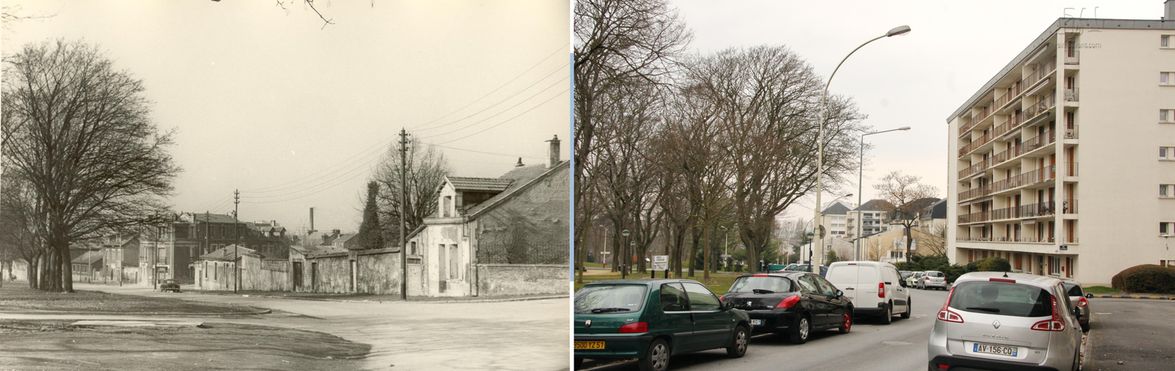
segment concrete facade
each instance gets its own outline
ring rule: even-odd
[[[1175,256],[1162,232],[1162,223],[1175,221],[1175,199],[1161,197],[1162,184],[1175,184],[1175,156],[1163,158],[1163,147],[1175,146],[1175,125],[1162,121],[1162,110],[1175,109],[1175,79],[1163,77],[1175,75],[1175,47],[1161,45],[1162,37],[1175,37],[1175,22],[1144,20],[1064,19],[1058,19],[949,118],[948,194],[959,196],[948,203],[948,254],[952,262],[963,264],[990,256],[1009,258],[1015,271],[1075,278],[1087,284],[1106,284],[1120,270],[1139,264],[1168,264]]]

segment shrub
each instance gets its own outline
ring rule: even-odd
[[[1112,287],[1116,289],[1129,292],[1146,293],[1175,293],[1175,268],[1149,264],[1131,267],[1126,269],[1113,276],[1111,283]]]
[[[989,257],[980,261],[976,265],[976,271],[991,271],[1006,272],[1011,271],[1011,266],[1008,260],[1001,257]]]

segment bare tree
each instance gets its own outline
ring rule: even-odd
[[[818,125],[817,115],[823,86],[820,79],[804,61],[784,47],[761,46],[747,49],[729,49],[696,60],[688,65],[687,81],[701,91],[716,107],[715,121],[723,144],[721,148],[731,173],[726,182],[737,218],[741,240],[746,247],[749,262],[759,262],[759,253],[770,246],[774,218],[798,199],[814,189],[817,170],[814,164],[817,151]],[[848,99],[832,97],[825,127],[825,174],[833,183],[856,165],[851,134],[861,130],[860,121],[863,117]]]
[[[409,233],[423,223],[423,219],[437,212],[437,198],[445,178],[450,171],[444,155],[431,146],[423,149],[418,140],[413,137],[408,143],[405,174],[407,194],[405,208],[407,232]],[[401,181],[400,183],[401,165],[400,146],[398,141],[389,147],[387,154],[377,167],[374,178],[379,187],[378,199],[379,209],[379,218],[382,223],[386,241],[400,241],[398,229],[400,218],[399,212]]]
[[[920,177],[912,175],[905,175],[897,171],[892,171],[882,179],[882,183],[874,185],[875,189],[882,198],[889,202],[892,206],[891,210],[886,210],[889,215],[890,222],[903,226],[906,245],[905,257],[911,257],[913,240],[910,229],[916,225],[920,217],[919,212],[928,206],[938,201],[935,197],[937,191],[935,187],[920,183]]]
[[[576,209],[573,236],[575,247],[583,246],[584,231],[594,217],[590,213],[597,208],[581,208],[592,186],[580,186],[590,182],[585,166],[592,162],[586,158],[595,151],[594,144],[597,126],[596,118],[600,113],[600,100],[604,96],[635,80],[661,84],[672,69],[672,59],[684,49],[690,37],[675,11],[662,0],[584,0],[576,2],[573,22],[575,46],[574,55],[574,113],[574,154],[575,158],[574,179],[576,185],[573,198]]]
[[[946,256],[946,232],[947,230],[945,225],[932,225],[923,230],[922,236],[923,238],[919,240],[919,245],[925,249],[927,255],[934,256]]]
[[[53,274],[41,289],[73,292],[69,247],[71,242],[152,222],[167,208],[162,199],[172,191],[171,182],[180,170],[165,149],[172,143],[172,132],[160,133],[150,120],[142,82],[114,68],[112,61],[102,56],[97,48],[77,41],[28,45],[5,62],[3,92],[3,154],[6,176],[18,176],[28,182],[39,212],[37,228],[47,247]]]

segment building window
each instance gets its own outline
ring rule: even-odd
[[[415,241],[411,241],[413,242],[410,242],[410,249],[409,251],[411,255],[418,255],[417,247],[417,243]]]
[[[1175,72],[1160,72],[1160,85],[1167,86],[1175,86]]]
[[[1175,222],[1159,222],[1159,234],[1165,236],[1175,235]]]
[[[1159,160],[1175,160],[1175,146],[1160,146],[1159,151]]]
[[[1172,39],[1174,35],[1161,35],[1160,40],[1160,46],[1163,48],[1168,48],[1175,47],[1175,44],[1172,43]]]
[[[1159,109],[1159,123],[1175,123],[1175,109]]]
[[[1175,198],[1175,184],[1159,184],[1159,194],[1160,198]]]
[[[1059,275],[1061,272],[1061,261],[1060,257],[1050,256],[1049,259],[1049,275]]]
[[[444,196],[443,201],[443,209],[442,213],[443,217],[450,217],[451,215],[452,201],[452,196]]]

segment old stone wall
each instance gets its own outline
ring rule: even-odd
[[[303,284],[299,291],[329,293],[362,293],[384,295],[400,294],[400,266],[399,251],[391,249],[354,250],[344,254],[335,254],[324,256],[307,256],[302,264]],[[354,276],[355,282],[352,282],[352,261],[354,261]]]
[[[538,295],[567,295],[569,288],[569,265],[541,265],[495,264],[478,264],[477,268],[478,276],[478,296],[484,297]]]
[[[568,240],[570,203],[569,198],[569,167],[563,164],[560,169],[520,192],[504,203],[477,217],[477,264],[568,264],[570,253]]]

